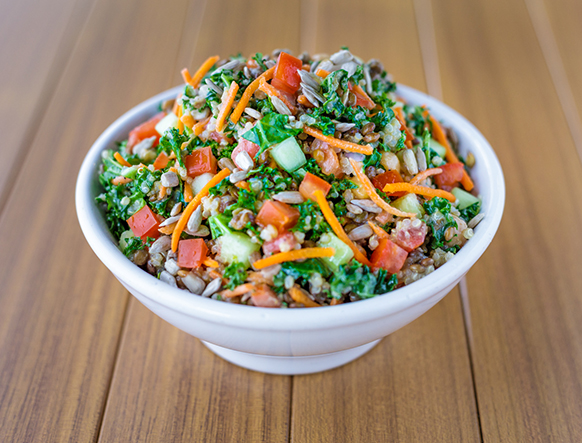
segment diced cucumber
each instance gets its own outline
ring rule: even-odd
[[[247,267],[250,265],[249,256],[255,252],[259,251],[260,245],[252,242],[250,237],[240,232],[234,232],[230,233],[227,233],[219,237],[216,241],[220,248],[220,254],[219,252],[220,261],[230,264],[237,262],[242,263]]]
[[[300,176],[303,177],[306,175],[307,171],[303,168],[300,168],[296,170],[295,173]]]
[[[213,240],[221,236],[227,234],[234,232],[229,226],[230,218],[223,214],[219,214],[217,215],[211,216],[208,220]]]
[[[301,148],[293,135],[280,143],[271,147],[271,155],[278,165],[290,173],[295,171],[305,164],[307,160]]]
[[[336,235],[328,233],[321,236],[320,240],[316,243],[320,247],[330,247],[335,249],[335,255],[332,257],[324,257],[320,259],[334,272],[338,271],[340,265],[346,264],[354,257],[353,251],[341,240]]]
[[[204,173],[194,178],[191,184],[192,190],[194,195],[197,195],[202,189],[214,176],[214,174],[210,173]]]
[[[169,113],[158,122],[155,127],[156,131],[161,135],[163,135],[166,130],[175,126],[178,121],[178,117],[174,114],[173,113]]]
[[[391,207],[392,206],[401,211],[411,213],[415,213],[419,218],[423,216],[425,212],[416,195],[412,193],[409,193],[404,196],[399,198],[391,203]]]
[[[128,215],[130,215],[130,216],[134,214],[143,208],[146,204],[145,200],[142,198],[140,198],[132,202],[128,208]]]
[[[458,202],[457,209],[462,210],[480,201],[478,198],[467,192],[458,187],[453,189],[452,189],[451,193],[457,198]]]
[[[133,165],[135,166],[127,167],[123,167],[121,175],[128,178],[134,179],[137,173],[138,167],[137,165]]]
[[[127,242],[130,238],[135,237],[134,233],[130,230],[126,230],[128,231],[125,231],[120,235],[119,246],[122,252],[128,247]]]
[[[432,138],[431,138],[429,142],[429,145],[430,149],[434,150],[441,158],[444,158],[446,154],[446,148],[438,142]]]

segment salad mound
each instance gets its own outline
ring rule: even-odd
[[[397,88],[378,60],[364,62],[344,48],[331,56],[302,54],[297,58],[285,51],[274,51],[270,57],[258,53],[248,59],[238,56],[223,60],[212,56],[193,74],[183,69],[185,86],[176,99],[162,103],[158,113],[132,130],[116,150],[103,151],[99,180],[105,190],[96,200],[103,204],[110,231],[119,241],[119,247],[131,261],[168,284],[216,300],[263,307],[313,307],[346,303],[383,295],[426,276],[451,259],[473,235],[473,230],[483,217],[468,170],[475,162],[471,153],[464,160],[457,154],[457,136],[433,117],[426,106],[411,106],[398,96]]]

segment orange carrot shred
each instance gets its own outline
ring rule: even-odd
[[[255,286],[251,283],[247,283],[238,286],[233,289],[234,290],[229,290],[227,289],[220,292],[221,297],[230,298],[242,295],[255,289]]]
[[[372,229],[379,239],[385,239],[390,238],[388,234],[385,230],[381,228],[372,221],[368,221],[368,223]]]
[[[226,118],[233,105],[235,98],[239,88],[238,84],[234,81],[232,81],[226,95],[223,100],[221,109],[219,113],[217,118],[216,127],[217,131],[221,133],[224,131],[226,124]]]
[[[196,89],[202,79],[214,64],[221,58],[217,55],[208,58],[200,67],[192,77],[190,82],[187,82]]]
[[[269,266],[285,262],[309,258],[330,257],[335,255],[335,248],[325,248],[315,247],[313,248],[306,248],[278,253],[262,259],[255,261],[253,265],[255,269],[262,269]]]
[[[437,175],[441,173],[442,173],[442,169],[438,168],[430,168],[432,169],[427,169],[424,171],[420,172],[410,180],[410,184],[415,185],[416,185],[422,182],[431,176]]]
[[[250,187],[249,183],[246,181],[240,181],[235,184],[235,186],[241,189],[245,189],[245,190],[249,191]]]
[[[214,268],[218,268],[219,267],[219,263],[216,261],[208,257],[204,260],[203,264],[208,267]]]
[[[114,157],[122,166],[131,167],[131,164],[124,159],[119,152],[115,152],[114,155]]]
[[[273,78],[275,67],[272,67],[263,73],[247,86],[240,100],[230,116],[230,120],[235,124],[236,124],[242,115],[250,99],[255,92],[259,88],[261,79],[263,78],[268,81]]]
[[[367,155],[372,155],[375,149],[370,145],[361,145],[332,137],[324,135],[320,130],[308,126],[304,126],[303,131],[308,134],[327,143],[331,146],[339,148],[346,151],[360,153]]]
[[[186,183],[184,185],[184,192],[183,190],[184,196],[184,200],[189,203],[193,198],[193,192],[191,187],[190,184]]]
[[[204,132],[205,128],[209,121],[211,117],[210,116],[205,119],[200,121],[193,126],[193,131],[194,135],[198,136]]]
[[[208,195],[209,189],[219,183],[225,178],[229,176],[231,172],[227,169],[223,169],[211,179],[193,199],[189,203],[183,212],[172,234],[172,251],[176,252],[178,247],[180,236],[194,210],[200,205],[202,198]]]
[[[167,188],[164,186],[160,186],[159,194],[158,196],[158,200],[161,200],[166,196],[167,192]]]
[[[313,194],[326,220],[338,238],[348,245],[354,254],[354,258],[360,262],[368,266],[371,266],[371,264],[365,255],[362,253],[348,236],[344,230],[340,222],[339,222],[321,190],[316,190]]]
[[[111,180],[111,183],[116,186],[124,184],[126,184],[132,181],[130,178],[121,176],[117,176]]]
[[[174,103],[172,110],[172,113],[175,115],[179,114],[178,113],[178,107],[180,106],[179,101],[179,100],[182,96],[182,94],[178,94],[178,95],[175,100]]]
[[[261,90],[270,96],[274,96],[280,99],[289,109],[292,114],[296,114],[296,108],[294,104],[290,102],[286,95],[281,93],[278,89],[267,83],[266,79],[262,78],[259,84],[259,89]]]
[[[383,191],[390,194],[392,193],[404,191],[405,192],[417,194],[430,197],[441,197],[446,199],[452,202],[456,202],[456,197],[450,192],[439,189],[435,189],[423,186],[413,185],[409,183],[402,182],[400,183],[390,183],[385,185]]]
[[[365,191],[367,192],[371,200],[377,205],[385,211],[393,215],[403,217],[416,217],[416,214],[403,212],[391,206],[382,198],[378,195],[374,186],[371,182],[369,178],[362,172],[361,167],[357,161],[356,163],[353,159],[349,159],[353,169],[357,177]]]
[[[184,68],[181,70],[181,74],[183,78],[184,82],[190,84],[192,80],[192,78],[189,72],[188,68]]]
[[[297,100],[299,104],[303,105],[305,107],[309,108],[313,108],[314,106],[307,98],[306,96],[302,94],[302,95],[299,96]]]
[[[192,128],[194,124],[194,118],[189,114],[185,114],[180,119],[184,125],[190,129],[192,129]]]
[[[446,151],[445,157],[449,163],[458,163],[460,162],[454,151],[449,143],[444,131],[438,121],[431,116],[429,116],[430,121],[432,126],[432,134],[435,140],[445,147]],[[461,183],[466,190],[470,191],[474,188],[474,184],[467,172],[463,168],[463,178],[461,179]]]
[[[293,287],[289,289],[289,294],[296,303],[300,303],[307,307],[320,307],[321,305],[312,300],[308,296],[304,291],[294,285]]]
[[[411,143],[414,138],[413,134],[407,126],[406,123],[402,109],[403,108],[397,107],[396,107],[392,109],[394,110],[396,119],[400,122],[402,128],[405,132],[406,136],[406,140],[405,142],[406,146],[410,149],[412,148],[412,143]]]
[[[320,77],[323,78],[327,77],[330,73],[330,72],[319,68],[319,69],[316,70],[315,74]]]

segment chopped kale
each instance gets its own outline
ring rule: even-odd
[[[459,211],[460,213],[461,218],[463,218],[467,223],[471,220],[480,212],[481,202],[476,202],[464,209]]]
[[[395,275],[389,274],[385,270],[381,270],[376,274],[367,266],[353,260],[348,264],[340,266],[339,270],[334,274],[330,280],[330,284],[329,295],[333,298],[339,299],[348,294],[353,293],[361,299],[365,299],[373,297],[377,295],[392,291],[397,286],[397,280]]]
[[[247,267],[244,263],[234,262],[226,267],[222,276],[230,281],[224,286],[228,289],[232,290],[236,287],[244,283],[248,275],[246,269]]]
[[[256,158],[264,151],[273,145],[281,142],[289,137],[298,135],[301,131],[300,129],[289,126],[289,118],[287,115],[283,115],[276,113],[270,113],[262,118],[253,128],[243,134],[242,137],[260,146],[260,150],[255,157]]]
[[[255,193],[248,191],[244,189],[240,189],[238,193],[238,198],[237,202],[227,208],[223,213],[227,216],[232,216],[234,210],[241,208],[242,209],[247,209],[256,214],[256,208],[257,196]]]
[[[435,249],[438,248],[447,249],[445,237],[445,233],[449,227],[457,228],[457,224],[450,214],[451,208],[451,203],[446,199],[439,197],[435,197],[424,203],[423,206],[428,216],[427,224],[431,229],[432,237],[431,248]]]
[[[169,128],[160,139],[159,144],[157,148],[157,153],[164,152],[168,155],[173,152],[178,160],[180,166],[185,167],[183,158],[182,156],[183,152],[182,148],[182,144],[189,141],[188,136],[184,133],[180,133],[177,128]]]
[[[300,204],[292,205],[300,211],[300,217],[298,223],[290,230],[293,232],[298,231],[306,234],[306,240],[318,240],[324,233],[332,231],[329,225],[325,220],[319,206],[313,201],[310,200]]]
[[[316,272],[325,277],[329,277],[329,271],[325,265],[318,259],[308,259],[302,262],[285,262],[281,264],[281,269],[278,274],[274,278],[274,284],[275,288],[279,292],[284,292],[284,282],[286,277],[289,276],[293,277],[296,283],[303,286],[307,284],[312,274]]]

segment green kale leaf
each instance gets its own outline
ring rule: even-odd
[[[260,149],[255,158],[271,146],[281,142],[289,137],[298,135],[301,131],[300,129],[289,126],[289,118],[287,115],[283,115],[276,113],[270,113],[262,118],[253,128],[243,134],[242,137],[249,141],[259,145]]]
[[[435,197],[423,204],[424,209],[429,216],[427,222],[428,225],[431,229],[432,236],[431,247],[434,249],[438,248],[447,249],[445,237],[445,233],[449,227],[458,228],[457,224],[450,214],[451,208],[451,203],[446,199],[439,197]]]
[[[225,287],[228,289],[232,290],[236,287],[244,283],[248,275],[246,269],[246,265],[238,262],[234,262],[227,266],[224,271],[223,277],[229,280]]]

